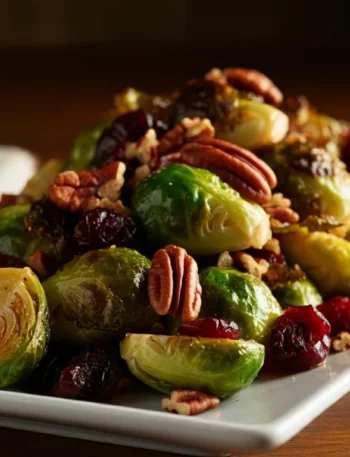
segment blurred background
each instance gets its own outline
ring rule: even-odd
[[[171,1],[161,0],[120,1],[116,0],[0,0],[0,144],[16,144],[30,149],[43,157],[67,155],[77,131],[93,121],[101,112],[111,106],[115,92],[128,85],[151,91],[168,91],[182,85],[187,78],[201,75],[213,66],[240,66],[253,67],[267,73],[287,94],[304,93],[321,109],[335,116],[350,119],[349,60],[350,35],[348,31],[349,7],[347,0],[320,1],[312,0],[283,1],[279,0],[219,1],[214,2],[182,0]]]

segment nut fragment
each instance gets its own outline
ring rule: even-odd
[[[271,201],[271,188],[275,187],[277,183],[276,176],[270,167],[251,152],[238,146],[222,140],[210,138],[204,138],[190,142],[183,146],[180,152],[184,163],[201,168],[205,168],[216,174],[234,189],[239,192],[241,196],[260,204],[265,204]]]
[[[249,254],[242,252],[237,252],[233,254],[233,261],[234,265],[245,270],[250,274],[260,279],[261,279],[263,275],[267,272],[270,266],[269,262],[264,259],[256,259]]]
[[[228,251],[223,251],[225,252],[221,253],[218,259],[217,266],[220,268],[228,268],[232,267],[234,262],[232,257]]]
[[[338,352],[343,351],[350,349],[350,333],[343,331],[336,336],[332,338],[332,346],[333,350]]]
[[[52,203],[62,209],[74,212],[80,212],[84,213],[98,207],[115,210],[117,213],[125,214],[126,210],[119,198],[121,189],[124,183],[124,174],[127,166],[122,162],[114,162],[100,169],[91,172],[85,171],[78,173],[71,171],[67,171],[57,175],[53,184],[49,188],[49,198]]]
[[[158,250],[154,255],[152,259],[152,265],[148,274],[148,294],[151,305],[159,315],[170,315],[174,317],[180,316],[184,322],[194,321],[198,316],[201,306],[201,296],[202,290],[199,282],[198,269],[197,263],[192,257],[188,255],[185,249],[173,245],[169,245],[162,249]]]
[[[263,206],[266,213],[270,215],[271,218],[283,223],[293,224],[299,221],[299,214],[294,211],[291,207],[291,200],[284,197],[282,193],[276,193],[272,195],[271,201]]]
[[[150,166],[147,164],[143,164],[135,169],[134,175],[131,179],[127,181],[126,186],[127,187],[133,189],[135,189],[139,183],[145,179],[150,175],[151,171]]]
[[[216,84],[221,86],[225,86],[227,83],[227,79],[223,72],[218,68],[212,68],[205,76],[205,80],[214,82]]]
[[[274,253],[277,254],[281,254],[281,249],[279,240],[276,238],[271,238],[271,239],[267,241],[267,242],[263,247],[263,249]]]
[[[208,410],[216,408],[219,405],[220,401],[217,397],[203,393],[193,390],[176,390],[171,393],[170,398],[164,398],[161,403],[162,409],[166,409],[173,412],[177,413],[181,415],[188,415],[186,416],[196,415]]]
[[[125,158],[129,160],[136,158],[140,163],[144,164],[148,164],[151,160],[154,155],[158,145],[157,135],[154,129],[149,129],[143,137],[135,143],[131,143],[127,144],[125,151]]]
[[[283,99],[283,95],[276,85],[272,81],[272,80],[262,73],[254,69],[238,68],[228,68],[223,71],[223,75],[226,77],[229,84],[236,88],[250,91],[263,96],[266,102],[277,105],[281,103]]]
[[[177,123],[174,127],[165,134],[160,141],[157,152],[159,157],[175,152],[179,151],[182,146],[188,141],[208,137],[213,138],[215,133],[214,127],[209,119],[201,119],[197,117],[192,119],[188,118],[184,118],[181,122]]]

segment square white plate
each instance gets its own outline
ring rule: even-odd
[[[130,392],[114,400],[112,404],[101,404],[32,395],[13,391],[0,391],[0,426],[104,442],[108,443],[202,456],[227,455],[236,452],[249,452],[277,447],[291,438],[316,417],[350,390],[350,351],[330,356],[324,366],[297,375],[270,379],[262,378],[257,380],[245,390],[225,401],[216,409],[198,416],[184,417],[161,411],[160,406],[162,395],[147,389]]]

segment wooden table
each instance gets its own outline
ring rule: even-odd
[[[66,155],[69,151],[74,137],[81,128],[93,122],[100,113],[111,105],[113,93],[127,83],[155,90],[158,86],[167,91],[191,74],[189,69],[194,67],[188,64],[185,71],[181,71],[175,66],[167,66],[167,74],[159,73],[159,68],[146,66],[136,74],[135,69],[116,65],[112,66],[111,71],[104,70],[99,72],[104,60],[102,56],[91,60],[85,55],[72,57],[36,54],[32,56],[17,54],[2,55],[2,68],[0,78],[0,144],[16,144],[30,149],[43,158]],[[350,406],[350,393],[317,419],[296,437],[280,449],[263,454],[272,457],[324,457],[336,455],[350,456],[350,436],[348,422]],[[4,429],[0,429],[0,437],[1,449],[11,450],[11,457],[23,456],[30,449],[30,455],[42,456],[81,455],[88,457],[106,456],[165,457],[170,454],[105,445],[101,444]],[[304,75],[300,72],[293,75],[278,75],[283,87],[295,94],[300,93],[303,87],[305,93],[323,109],[336,116],[350,119],[350,95],[344,74],[334,75],[332,81],[323,75]],[[209,67],[200,61],[200,69]]]

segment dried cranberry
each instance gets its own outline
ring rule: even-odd
[[[324,362],[330,350],[330,326],[327,321],[312,305],[302,307],[291,307],[286,310],[283,315],[277,318],[273,326],[267,348],[266,367],[268,369],[284,372],[293,372],[304,371],[315,367]]]
[[[252,256],[256,258],[259,258],[264,259],[271,264],[274,263],[280,264],[282,265],[286,265],[286,260],[283,254],[278,254],[268,250],[264,249],[259,249],[251,248],[246,251],[246,252]]]
[[[189,323],[184,323],[178,330],[178,335],[197,337],[220,338],[232,339],[233,340],[238,339],[239,335],[239,328],[237,324],[233,322],[222,319],[210,318],[205,318],[203,319],[199,319]]]
[[[331,336],[334,336],[338,334],[343,331],[350,332],[350,298],[346,297],[339,296],[335,296],[330,299],[317,307],[318,311],[320,311],[327,319],[330,323],[331,327]]]
[[[114,244],[120,247],[131,246],[135,238],[136,232],[136,226],[132,219],[128,217],[120,215],[110,210],[100,208],[96,208],[83,216],[75,228],[74,233],[74,237],[80,249],[85,250],[104,248]]]
[[[98,141],[92,165],[96,166],[100,168],[105,165],[114,161],[124,160],[124,154],[127,142],[134,142],[138,140],[151,128],[155,129],[159,137],[164,134],[168,127],[164,121],[156,118],[151,113],[147,113],[142,109],[128,112],[117,118],[109,128],[105,129]]]
[[[26,262],[19,258],[0,253],[0,268],[23,268],[27,266]]]
[[[63,370],[58,380],[51,393],[55,396],[67,398],[71,398],[95,401],[103,401],[115,394],[119,388],[122,372],[118,359],[109,353],[101,349],[96,349],[92,350],[87,350],[73,358],[69,364]]]

